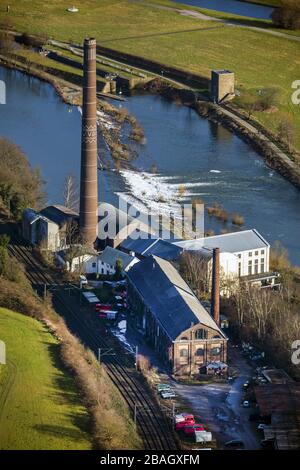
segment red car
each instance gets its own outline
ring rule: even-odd
[[[183,431],[185,435],[190,436],[194,434],[196,430],[197,431],[203,431],[205,430],[203,424],[195,424],[191,425],[186,425],[183,427]]]
[[[187,419],[187,420],[176,423],[175,427],[176,431],[181,431],[187,426],[191,426],[195,424],[195,420],[193,419]]]
[[[112,306],[108,304],[101,304],[97,303],[95,306],[95,310],[96,312],[103,311],[111,310],[112,308]]]

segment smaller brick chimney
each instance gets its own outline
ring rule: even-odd
[[[218,326],[220,325],[220,248],[214,248],[213,251],[212,277],[211,301],[211,315],[214,319]]]

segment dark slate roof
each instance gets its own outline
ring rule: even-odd
[[[147,249],[144,254],[146,256],[155,255],[166,260],[172,261],[176,261],[183,252],[184,251],[182,248],[162,239],[159,239]]]
[[[129,251],[134,251],[135,253],[140,255],[154,243],[158,239],[155,237],[151,238],[151,237],[148,233],[144,232],[140,232],[140,233],[135,232],[135,234],[137,238],[136,239],[130,236],[128,237],[121,243],[120,248],[125,249]]]
[[[134,259],[134,257],[133,257],[128,254],[121,251],[108,246],[107,246],[103,252],[99,257],[99,259],[103,262],[108,264],[111,266],[115,266],[118,259],[120,259],[122,263],[122,268],[125,269]]]
[[[194,324],[202,324],[214,329],[224,337],[224,335],[208,312],[202,305],[193,293],[189,287],[171,263],[156,256],[149,256],[149,257],[134,265],[128,273],[128,277],[143,299],[146,305],[156,317],[163,328],[171,340],[175,340],[181,333],[188,329]]]
[[[71,219],[78,219],[79,216],[78,213],[64,206],[60,205],[52,205],[45,208],[40,211],[41,214],[46,217],[50,220],[54,222],[61,227],[67,222]]]
[[[141,255],[145,257],[155,255],[166,260],[173,261],[177,260],[184,250],[180,247],[168,241],[158,238],[149,238],[147,239],[143,238],[133,239],[129,237],[121,244],[121,248],[126,250],[135,252],[137,255]]]

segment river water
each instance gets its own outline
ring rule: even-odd
[[[193,110],[167,101],[158,96],[132,96],[119,106],[126,106],[138,119],[144,128],[147,141],[144,146],[135,145],[139,155],[133,162],[135,168],[121,173],[114,171],[100,171],[99,184],[99,200],[117,203],[117,194],[122,193],[130,201],[151,205],[154,210],[168,209],[178,198],[178,188],[184,186],[185,190],[181,201],[189,201],[195,197],[201,198],[206,204],[221,203],[230,213],[237,212],[245,217],[245,228],[257,228],[268,241],[280,240],[289,251],[291,260],[300,265],[300,245],[299,241],[300,225],[300,192],[278,174],[267,167],[261,157],[245,143],[222,127],[199,117]],[[14,141],[24,150],[33,166],[40,166],[45,179],[49,203],[61,203],[64,177],[71,173],[79,178],[80,148],[80,114],[76,107],[72,109],[61,102],[51,86],[17,72],[0,68],[0,79],[7,83],[7,105],[0,105],[0,134]],[[220,233],[221,229],[233,230],[231,224],[224,225],[206,216],[205,228]],[[150,168],[156,165],[156,175],[150,174]],[[105,152],[105,145],[101,142],[100,154]]]
[[[227,13],[249,17],[257,19],[270,19],[273,9],[272,7],[271,7],[244,2],[236,0],[173,0],[176,2],[185,4],[197,7],[201,7],[207,9],[215,10]]]

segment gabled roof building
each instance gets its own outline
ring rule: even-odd
[[[160,356],[171,368],[174,374],[182,375],[193,374],[198,374],[200,369],[208,363],[215,362],[227,362],[227,338],[221,329],[203,306],[171,263],[156,256],[149,256],[132,267],[127,275],[128,281],[128,298],[133,313],[131,319],[144,335],[147,340],[156,350]]]

